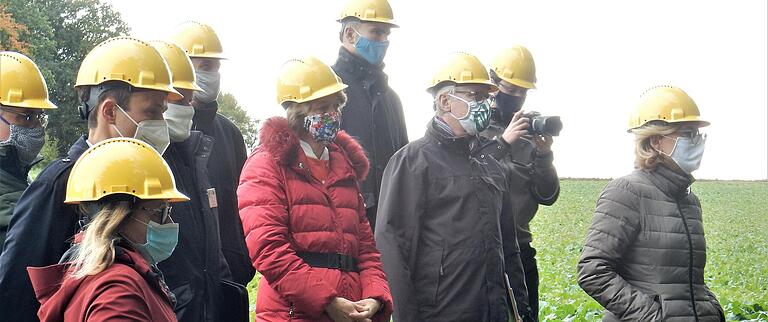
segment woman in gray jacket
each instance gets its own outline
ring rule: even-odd
[[[605,308],[604,321],[724,321],[723,311],[717,299],[704,283],[704,270],[706,259],[706,247],[700,202],[690,189],[694,179],[690,173],[697,169],[702,158],[706,137],[697,130],[710,124],[700,119],[698,107],[686,93],[677,87],[659,86],[646,92],[631,119],[629,132],[636,135],[636,170],[630,174],[612,181],[604,188],[597,202],[595,214],[584,245],[578,267],[578,283],[584,290]]]

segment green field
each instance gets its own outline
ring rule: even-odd
[[[706,278],[708,285],[718,297],[726,312],[728,320],[768,321],[768,228],[768,182],[703,181],[694,183],[692,189],[701,198],[706,231],[708,251]],[[543,207],[532,223],[534,235],[534,245],[538,251],[541,286],[541,321],[599,321],[602,316],[602,308],[580,289],[576,282],[576,266],[585,234],[589,226],[598,194],[606,184],[608,180],[586,180],[564,179],[561,184],[561,193],[559,201],[551,207]],[[254,302],[257,278],[250,285],[252,307]]]

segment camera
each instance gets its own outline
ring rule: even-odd
[[[529,112],[521,115],[529,119],[529,125],[528,130],[529,134],[533,135],[552,136],[559,136],[560,131],[562,130],[562,124],[561,120],[559,116],[543,116],[538,112]]]

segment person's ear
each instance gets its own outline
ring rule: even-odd
[[[438,109],[445,113],[447,113],[451,111],[451,103],[450,96],[444,93],[443,94],[439,94],[437,100]]]
[[[116,124],[116,117],[118,106],[115,101],[112,97],[108,97],[98,106],[98,115],[100,119],[108,124]]]
[[[650,141],[649,141],[652,148],[657,151],[660,151],[660,147],[662,136],[658,135],[653,135],[655,136],[650,137]]]
[[[350,26],[346,26],[344,32],[344,39],[346,43],[354,44],[356,39],[356,33],[352,27]]]

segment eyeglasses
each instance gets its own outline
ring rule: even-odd
[[[490,96],[488,92],[465,91],[458,90],[454,90],[454,93],[459,93],[467,95],[470,99],[475,101],[478,102],[486,100],[487,100]]]
[[[674,140],[679,137],[690,139],[693,144],[698,144],[706,139],[706,134],[701,132],[697,129],[693,130],[686,130],[678,131],[672,134],[678,135],[676,137],[672,137],[664,135],[664,137]]]
[[[154,216],[162,218],[160,224],[164,224],[170,221],[168,220],[173,218],[170,217],[172,209],[172,208],[169,204],[165,203],[163,206],[156,208],[139,207],[143,210],[148,212]]]
[[[48,115],[44,112],[23,113],[14,111],[9,109],[1,108],[0,109],[4,112],[10,113],[15,115],[21,118],[28,123],[34,120],[38,121],[42,125],[40,126],[46,127],[48,123]]]

